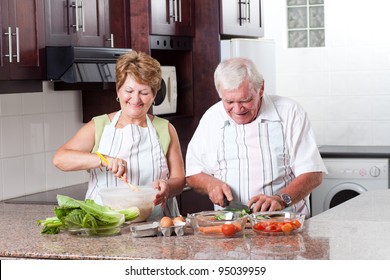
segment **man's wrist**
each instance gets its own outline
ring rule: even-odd
[[[291,206],[292,202],[292,199],[290,195],[285,193],[281,193],[274,195],[277,196],[282,203],[282,204],[285,208]]]

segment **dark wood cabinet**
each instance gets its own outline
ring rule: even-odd
[[[195,0],[151,0],[151,14],[150,18],[151,24],[151,35],[162,35],[185,36],[194,36],[195,32],[195,19],[194,14],[195,4]]]
[[[15,80],[21,80],[42,79],[44,70],[42,56],[42,50],[44,46],[43,8],[43,0],[25,0],[21,1],[11,0],[2,0],[0,3],[0,12],[1,18],[0,23],[2,35],[0,39],[0,53],[1,57],[0,66],[0,80],[4,81]]]
[[[113,41],[109,23],[109,0],[71,0],[59,1],[45,0],[45,15],[46,37],[46,46],[82,46],[105,47],[111,47]]]
[[[201,194],[196,192],[190,188],[185,188],[185,189],[180,195],[176,197],[181,215],[186,216],[189,214],[196,213],[202,211],[214,210],[214,206],[210,199],[209,199],[208,195]]]
[[[263,19],[262,0],[220,0],[220,31],[221,35],[226,35],[232,37],[263,37],[264,35]]]

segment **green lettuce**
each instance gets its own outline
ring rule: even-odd
[[[113,228],[122,225],[125,221],[136,219],[139,215],[139,210],[137,207],[133,207],[117,211],[112,209],[109,207],[97,204],[92,200],[88,199],[84,201],[74,199],[70,197],[62,195],[57,195],[58,206],[54,208],[55,217],[50,217],[43,220],[38,220],[37,223],[40,226],[44,226],[40,233],[51,234],[56,234],[60,232],[61,228],[70,228],[74,229],[81,228],[93,229],[106,228]]]

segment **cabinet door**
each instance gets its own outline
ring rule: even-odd
[[[130,12],[130,6],[129,1],[125,0],[109,0],[109,8],[108,6],[109,14],[109,29],[110,29],[107,33],[110,38],[106,38],[106,47],[125,48],[130,47],[130,20],[128,19],[128,15]]]
[[[93,0],[88,1],[84,0],[85,1],[78,1],[82,3],[75,11],[79,19],[79,30],[77,33],[77,37],[76,46],[91,46],[106,47],[106,39],[109,38],[109,13],[108,6],[109,8],[108,0]]]
[[[1,13],[2,17],[2,59],[0,80],[38,79],[43,78],[43,69],[41,51],[44,46],[43,34],[44,30],[43,25],[43,0],[26,0],[22,1],[12,0],[8,0],[1,3],[2,9]],[[10,32],[12,34],[5,34]]]
[[[110,38],[108,16],[109,18],[108,0],[69,0],[59,1],[45,0],[46,36],[46,46],[87,46],[106,47],[106,40]]]
[[[264,35],[263,21],[262,0],[220,0],[220,11],[221,15],[220,34],[225,35],[247,37],[263,37]]]
[[[195,23],[194,10],[195,0],[151,0],[151,18],[150,16],[151,24],[151,34],[156,35],[165,35],[188,36],[194,36],[195,32]]]

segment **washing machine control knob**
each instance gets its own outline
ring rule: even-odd
[[[370,171],[370,175],[373,177],[378,177],[380,175],[381,171],[379,167],[375,166],[371,167]]]

